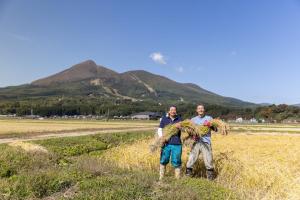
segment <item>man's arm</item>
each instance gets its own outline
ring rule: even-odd
[[[161,129],[163,129],[165,125],[164,124],[164,119],[162,118],[160,122],[159,129],[158,127],[157,133],[159,137],[159,138],[163,136],[163,130]]]
[[[162,128],[158,128],[157,133],[159,138],[161,138],[163,136],[163,132]]]

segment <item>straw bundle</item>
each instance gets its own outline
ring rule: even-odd
[[[158,148],[164,146],[165,143],[173,136],[177,134],[178,134],[179,130],[181,130],[181,138],[182,142],[192,143],[191,142],[190,138],[199,138],[207,134],[211,129],[218,130],[223,135],[227,135],[228,133],[229,127],[226,123],[219,119],[213,119],[210,121],[206,121],[204,124],[206,125],[197,125],[193,123],[193,122],[189,120],[185,120],[181,122],[180,123],[180,129],[175,126],[177,125],[171,124],[167,126],[163,129],[163,137],[159,138],[157,136],[153,143],[150,147],[151,152],[155,151]]]

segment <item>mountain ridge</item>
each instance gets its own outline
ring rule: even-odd
[[[29,84],[4,88],[0,88],[0,98],[38,97],[66,95],[71,96],[85,96],[89,95],[98,96],[102,96],[120,99],[129,99],[133,101],[140,101],[149,100],[161,102],[161,101],[176,102],[197,102],[236,107],[245,106],[254,106],[255,104],[243,101],[235,98],[222,96],[207,90],[193,83],[181,83],[164,76],[155,74],[144,70],[132,70],[120,73],[100,65],[98,65],[92,60],[86,60],[86,61],[76,64],[62,71],[46,77],[33,81]]]

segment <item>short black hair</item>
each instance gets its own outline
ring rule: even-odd
[[[175,105],[171,105],[169,108],[169,109],[173,107],[177,110],[177,106]]]

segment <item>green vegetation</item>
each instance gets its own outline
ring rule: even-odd
[[[75,156],[105,150],[112,147],[119,145],[123,143],[129,143],[134,141],[138,139],[142,139],[149,136],[151,136],[154,134],[151,132],[145,132],[141,133],[131,132],[126,132],[124,133],[117,133],[103,134],[87,136],[76,137],[60,138],[51,139],[34,142],[41,145],[60,156],[64,157]]]
[[[117,100],[112,98],[94,97],[70,97],[55,96],[46,98],[43,97],[29,98],[18,100],[0,101],[0,114],[15,114],[19,116],[26,115],[30,115],[32,110],[34,115],[47,116],[51,116],[56,115],[60,116],[67,115],[99,115],[104,117],[123,116],[127,116],[137,112],[148,111],[157,112],[162,114],[166,112],[169,106],[174,104],[178,106],[178,113],[186,118],[195,115],[195,108],[198,103],[193,103],[173,101],[166,101],[159,104],[154,101],[148,100],[140,102],[133,102],[126,100]],[[246,108],[242,107],[231,107],[216,105],[205,104],[207,113],[215,117],[220,117],[224,119],[235,119],[239,117],[246,119],[256,118],[257,119],[264,119],[270,122],[280,122],[286,119],[296,120],[300,120],[300,109],[299,107],[284,105],[274,105],[259,107],[250,107]]]
[[[162,112],[166,110],[167,105],[161,106],[156,103],[152,101],[134,102],[123,100],[118,100],[111,98],[106,98],[98,97],[100,98],[88,97],[68,97],[56,96],[58,97],[40,98],[32,98],[20,100],[16,100],[0,101],[0,114],[16,114],[19,116],[26,115],[30,115],[33,109],[33,114],[43,116],[51,116],[56,115],[60,116],[67,115],[101,115],[107,117],[108,114],[110,118],[111,117],[116,115],[118,116],[122,115],[124,116],[129,115],[133,113],[145,111],[146,110],[158,112]]]
[[[300,118],[300,108],[295,106],[290,106],[283,104],[277,106],[276,105],[272,105],[264,107],[260,107],[255,110],[255,116],[258,118],[262,118],[267,120],[273,122],[273,121],[280,122],[286,119],[295,120],[299,120]]]
[[[135,140],[144,139],[152,136],[153,132],[133,132],[129,133],[101,134],[90,136],[67,138],[52,139],[33,142],[47,148],[50,152],[26,152],[21,149],[12,147],[7,145],[0,145],[0,199],[38,199],[48,197],[55,199],[121,199],[202,199],[236,199],[236,197],[231,191],[213,183],[200,179],[184,179],[177,181],[170,177],[164,184],[157,184],[157,175],[150,171],[132,170],[122,169],[112,162],[105,161],[100,157],[102,152],[121,144],[134,142]]]
[[[94,151],[104,150],[107,149],[107,144],[101,141],[96,140],[95,138],[89,137],[72,137],[68,138],[59,138],[48,140],[41,141],[37,142],[39,144],[45,147],[51,151],[63,157],[74,156],[75,156],[87,153]]]

